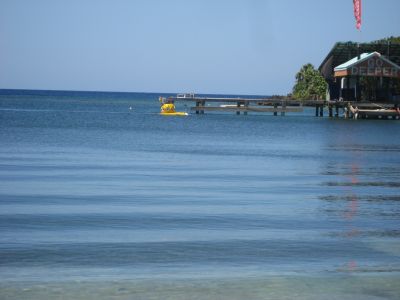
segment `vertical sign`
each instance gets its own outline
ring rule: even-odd
[[[353,0],[354,11],[354,15],[356,20],[356,27],[359,31],[361,27],[361,0]]]

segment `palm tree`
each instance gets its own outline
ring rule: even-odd
[[[294,98],[303,100],[308,99],[321,99],[325,97],[326,89],[327,84],[325,80],[315,68],[312,64],[308,63],[308,64],[303,65],[299,72],[296,75],[296,83],[293,89],[293,94]]]

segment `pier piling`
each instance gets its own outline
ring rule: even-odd
[[[237,107],[240,108],[241,104],[240,102],[237,102]],[[240,115],[240,110],[237,110],[236,113],[238,115]]]
[[[285,116],[286,106],[286,102],[284,101],[283,100],[282,104],[281,108],[282,106],[281,116]]]
[[[329,117],[332,118],[333,116],[333,109],[332,105],[329,105],[328,110],[329,108]]]

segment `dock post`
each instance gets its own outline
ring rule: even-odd
[[[249,104],[248,100],[247,102],[245,102],[244,106],[246,110],[244,111],[244,115],[247,115],[248,114],[247,109],[249,105]]]
[[[205,101],[202,101],[201,104],[202,107],[205,107]],[[200,114],[204,114],[204,109],[200,111]]]
[[[237,102],[237,107],[240,108],[240,102]],[[240,115],[240,110],[236,111],[236,114],[239,115]]]
[[[196,107],[199,107],[200,106],[200,102],[198,101],[196,101]],[[197,108],[196,110],[196,114],[199,114],[199,110]]]
[[[349,118],[349,110],[347,106],[344,106],[343,109],[344,113],[344,117],[345,119]]]
[[[335,107],[335,117],[339,117],[339,107],[337,104]]]
[[[330,105],[328,106],[329,112],[329,117],[332,118],[333,116],[333,109],[332,105]]]
[[[282,107],[281,116],[285,116],[286,107],[286,103],[287,102],[283,101],[282,100],[281,109]]]
[[[316,107],[315,116],[318,117],[319,109],[319,107],[316,103]]]
[[[274,116],[277,116],[277,105],[278,104],[274,103]]]
[[[349,118],[353,117],[351,109],[351,104],[349,101],[347,104],[346,116],[347,115],[346,117]]]
[[[323,115],[324,105],[320,105],[320,112],[319,116],[322,117],[323,117],[324,113]]]

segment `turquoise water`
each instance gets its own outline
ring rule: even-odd
[[[400,169],[400,122],[392,121],[315,118],[312,110],[286,116],[221,114],[213,113],[177,118],[159,116],[158,94],[27,91],[2,91],[0,95],[0,299],[334,299],[400,299]],[[188,110],[184,105],[178,104],[178,110]]]

